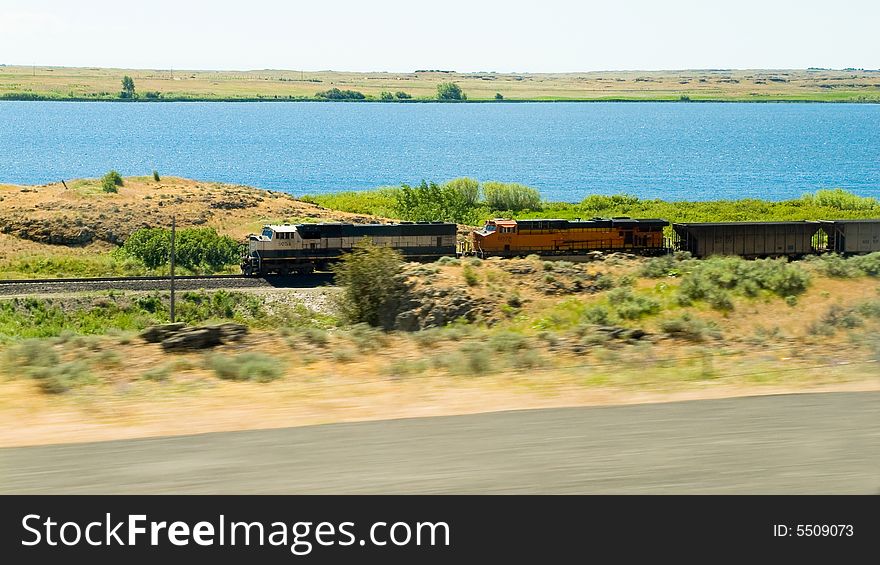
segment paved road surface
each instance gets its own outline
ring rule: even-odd
[[[636,406],[553,409],[348,424],[0,450],[0,493],[635,493],[880,493],[880,393],[834,393],[727,399]]]

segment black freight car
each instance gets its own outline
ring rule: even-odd
[[[726,222],[704,223],[674,223],[672,226],[674,233],[673,245],[676,250],[689,252],[696,257],[704,257],[712,255],[734,255],[751,258],[784,256],[795,257],[816,253],[820,250],[819,229],[823,225],[816,221],[787,221],[785,222]]]

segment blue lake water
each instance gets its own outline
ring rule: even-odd
[[[73,178],[99,176],[113,167],[125,175],[149,175],[154,168],[164,174],[244,184],[287,191],[298,195],[469,176],[484,180],[516,181],[536,186],[547,199],[576,201],[588,194],[630,193],[644,198],[699,199],[754,197],[785,199],[821,188],[842,187],[863,195],[880,196],[880,105],[818,104],[594,103],[403,104],[361,103],[134,103],[0,102],[0,182],[38,184]]]

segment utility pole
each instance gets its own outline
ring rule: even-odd
[[[172,217],[171,238],[170,263],[170,319],[171,323],[175,323],[175,244],[176,220],[175,215]]]

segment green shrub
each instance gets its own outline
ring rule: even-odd
[[[118,193],[118,186],[123,186],[123,179],[117,171],[111,170],[101,178],[102,191],[109,193]]]
[[[856,311],[863,316],[869,318],[880,318],[880,300],[870,300],[860,304],[856,307]]]
[[[468,342],[463,345],[460,350],[461,356],[461,362],[460,371],[466,374],[480,376],[488,371],[491,367],[491,359],[489,354],[480,343]]]
[[[362,100],[366,98],[364,94],[358,91],[348,90],[341,90],[338,88],[332,88],[328,90],[316,93],[316,97],[327,100]]]
[[[602,325],[608,325],[613,320],[610,312],[606,307],[599,305],[591,305],[584,310],[582,316],[585,321],[591,324]]]
[[[849,278],[857,276],[861,274],[859,267],[855,261],[846,259],[836,254],[821,256],[817,262],[822,272],[829,277],[840,278]]]
[[[802,200],[813,205],[827,207],[839,210],[847,210],[851,211],[860,210],[872,210],[880,207],[880,203],[876,198],[870,197],[861,197],[840,188],[834,189],[823,189],[817,190],[814,194],[802,196]]]
[[[153,171],[152,175],[155,182],[160,182],[160,178],[159,174],[157,170],[153,170]]]
[[[167,364],[159,365],[146,371],[141,375],[141,379],[157,382],[160,382],[169,380],[171,373],[171,367]]]
[[[248,352],[235,355],[228,355],[217,353],[208,356],[208,365],[218,377],[225,380],[242,381],[270,382],[281,377],[283,373],[283,367],[279,359],[273,356],[257,352]]]
[[[472,287],[479,284],[480,280],[475,270],[469,265],[465,265],[464,269],[462,270],[462,274],[467,285]]]
[[[405,92],[401,91],[397,91],[394,95],[396,99],[401,100],[411,99],[412,97],[411,95]]]
[[[516,183],[505,183],[494,181],[483,182],[483,191],[486,203],[491,210],[517,212],[525,210],[541,210],[541,200],[539,190]]]
[[[528,343],[526,339],[523,335],[509,331],[500,331],[493,334],[489,339],[489,345],[494,351],[501,352],[510,353],[528,348]]]
[[[735,257],[715,257],[698,261],[690,261],[681,264],[683,272],[682,282],[679,286],[677,300],[684,305],[711,297],[717,298],[719,290],[738,291],[747,296],[755,296],[762,289],[783,297],[801,294],[809,287],[810,275],[798,265],[788,263],[783,259],[767,259],[750,261]],[[719,304],[723,306],[728,301],[722,300]]]
[[[822,324],[828,327],[835,328],[840,327],[850,329],[863,325],[863,320],[857,311],[834,304],[830,306],[820,320]]]
[[[360,352],[370,352],[384,347],[387,343],[387,336],[382,332],[366,324],[355,324],[349,329],[348,334],[349,338]]]
[[[331,355],[334,361],[341,363],[348,363],[354,360],[357,356],[357,351],[350,347],[337,347],[332,350]]]
[[[613,277],[607,274],[600,274],[594,282],[594,286],[599,290],[607,290],[612,288],[616,285]]]
[[[872,277],[876,277],[880,276],[880,252],[875,252],[867,255],[859,256],[851,258],[850,261],[854,263],[857,268],[867,275]]]
[[[444,101],[456,101],[465,100],[468,98],[457,84],[450,82],[445,82],[437,85],[437,99]]]
[[[726,312],[734,310],[734,305],[730,294],[731,293],[723,289],[714,289],[708,293],[706,300],[713,309]]]
[[[32,367],[27,372],[28,376],[36,380],[43,391],[52,394],[63,393],[75,388],[94,383],[95,379],[89,370],[86,362],[80,360],[63,363],[49,367]]]
[[[608,299],[614,308],[618,316],[624,319],[631,320],[638,319],[645,316],[659,312],[660,308],[660,303],[652,298],[636,294],[629,287],[622,287],[613,290],[608,293]]]
[[[545,366],[546,362],[538,352],[532,349],[528,349],[518,351],[511,357],[511,364],[518,369],[533,369],[533,368]]]
[[[423,360],[395,359],[385,368],[386,374],[393,378],[405,377],[422,373],[428,368],[427,362]]]
[[[176,264],[187,269],[217,272],[232,264],[238,263],[239,257],[239,243],[230,237],[219,235],[214,228],[186,228],[177,231],[175,244]],[[141,261],[147,268],[154,269],[167,265],[170,261],[171,233],[167,228],[142,228],[133,232],[126,240],[118,253]]]
[[[75,388],[95,382],[84,361],[62,362],[57,352],[52,348],[51,343],[45,340],[31,339],[22,342],[10,348],[6,353],[6,372],[12,376],[18,376],[22,375],[35,380],[42,391],[51,394],[63,393]]]
[[[423,181],[417,186],[403,185],[395,193],[394,215],[403,220],[412,221],[445,221],[472,225],[478,222],[483,213],[476,207],[479,193],[479,183],[473,179],[459,178],[440,184]]]
[[[400,305],[407,293],[406,287],[402,278],[403,260],[399,251],[386,247],[380,247],[365,239],[354,247],[353,251],[343,256],[341,261],[334,266],[337,284],[342,287],[343,292],[337,304],[342,314],[348,321],[356,323],[360,322],[388,329],[392,328]]]
[[[670,276],[676,276],[680,274],[679,267],[680,260],[672,255],[662,255],[664,256],[650,258],[644,263],[639,271],[640,276],[651,278],[660,278]]]
[[[661,321],[660,328],[666,334],[672,337],[697,342],[703,341],[710,337],[719,337],[720,333],[715,325],[694,317],[687,313],[685,313],[680,316],[663,320]]]
[[[460,259],[450,256],[444,256],[436,261],[437,264],[442,265],[449,265],[456,266],[460,264]]]
[[[382,91],[380,94],[380,100],[385,101],[393,101],[394,97],[392,93],[386,91]]]

